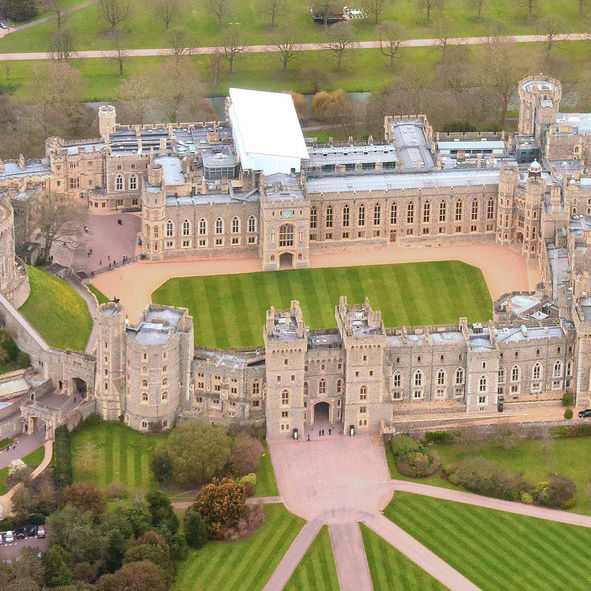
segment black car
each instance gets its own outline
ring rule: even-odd
[[[587,418],[591,417],[591,409],[587,409],[579,411],[578,416],[581,418]]]
[[[24,527],[20,527],[15,529],[15,535],[16,539],[24,539],[26,536],[26,531]]]
[[[33,525],[27,526],[26,533],[27,537],[36,537],[37,531],[37,526]]]

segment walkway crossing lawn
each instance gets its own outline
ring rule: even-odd
[[[41,464],[44,458],[45,454],[45,449],[43,446],[24,457],[23,460],[26,465],[32,468],[35,468]],[[7,491],[8,493],[7,480],[9,471],[9,467],[6,467],[0,470],[0,495],[4,495]]]
[[[258,497],[269,496],[279,496],[278,489],[272,465],[269,451],[266,444],[257,472],[257,481],[254,496]]]
[[[31,288],[31,292],[27,300],[19,310],[50,346],[60,349],[70,349],[78,351],[84,351],[92,329],[92,319],[86,303],[82,298],[68,283],[61,279],[50,275],[37,268],[29,266],[28,271]]]
[[[591,529],[559,523],[417,495],[398,492],[383,513],[484,591],[539,591],[565,589],[576,591],[589,590],[591,555]]]
[[[467,316],[470,322],[486,321],[492,317],[492,301],[481,270],[458,261],[436,262],[312,269],[182,278],[171,279],[154,291],[151,297],[154,303],[187,307],[194,318],[196,344],[223,349],[234,348],[250,348],[263,345],[262,330],[265,319],[265,312],[269,307],[288,308],[292,299],[300,300],[306,324],[312,328],[325,328],[336,327],[334,309],[341,295],[347,295],[349,303],[360,304],[368,296],[374,309],[381,310],[384,322],[387,327],[443,323],[457,323],[460,316]]]
[[[87,481],[93,482],[103,489],[112,482],[120,482],[130,491],[148,491],[154,484],[150,468],[150,464],[154,448],[162,435],[154,434],[149,435],[140,433],[119,423],[102,423],[86,427],[74,433],[72,439],[72,454],[74,477],[74,482]]]
[[[324,525],[302,559],[283,591],[339,591],[339,586],[335,563],[329,534],[327,526]]]
[[[190,553],[188,558],[180,565],[174,589],[178,591],[260,591],[268,581],[276,567],[303,526],[304,520],[290,513],[281,504],[265,505],[267,520],[261,528],[246,540],[230,543],[210,542],[201,549]]]
[[[362,534],[374,591],[389,591],[393,589],[398,589],[406,591],[437,591],[447,589],[444,586],[370,529],[361,522],[360,526]]]

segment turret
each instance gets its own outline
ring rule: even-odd
[[[108,136],[114,132],[116,127],[116,110],[114,106],[110,105],[104,105],[99,108],[98,114],[99,126],[99,133],[102,139]]]
[[[526,78],[520,81],[518,86],[520,103],[518,134],[523,135],[542,137],[547,127],[556,121],[561,99],[561,83],[555,79],[542,74]]]

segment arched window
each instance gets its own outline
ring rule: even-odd
[[[172,220],[168,220],[166,224],[166,236],[168,237],[172,237],[174,234],[174,224]]]
[[[560,361],[556,361],[553,368],[553,377],[557,378],[562,376],[562,362]]]
[[[207,233],[207,220],[203,218],[202,217],[199,221],[199,235],[206,235]]]
[[[479,392],[482,393],[486,393],[487,391],[487,377],[483,375],[483,376],[480,377],[479,382]]]
[[[364,385],[360,386],[359,395],[360,400],[366,400],[367,398],[367,387]]]
[[[224,224],[223,219],[220,217],[216,219],[215,224],[215,233],[218,234],[223,234],[224,230]]]
[[[500,383],[504,383],[505,379],[505,372],[504,368],[500,368],[498,372],[498,382]]]
[[[413,382],[413,383],[415,387],[419,387],[423,385],[423,374],[421,370],[417,370],[414,375]]]
[[[308,382],[304,382],[303,388],[303,392],[304,396],[308,396],[309,394],[309,386]]]
[[[231,232],[235,234],[240,232],[240,220],[237,216],[232,218],[231,227]]]
[[[333,227],[333,208],[332,206],[328,206],[326,210],[326,227],[331,228]]]
[[[455,377],[455,381],[456,385],[460,385],[464,384],[464,369],[459,367],[456,371]]]
[[[161,396],[163,402],[168,400],[168,392],[166,391],[164,391]]]
[[[518,382],[520,379],[520,368],[518,365],[514,365],[511,371],[511,381],[514,382]]]
[[[573,364],[572,360],[569,360],[567,363],[566,375],[568,376],[572,376],[572,372]]]
[[[143,392],[142,395],[142,400],[143,402],[147,402],[148,400],[148,394],[145,392]]]
[[[185,219],[183,222],[182,229],[183,236],[189,236],[191,231],[191,225],[189,220]]]
[[[430,221],[430,202],[426,201],[423,206],[423,223],[429,223]]]
[[[289,224],[283,224],[279,230],[279,246],[283,247],[294,246],[294,229],[293,225]]]
[[[375,204],[374,207],[374,217],[373,221],[374,225],[380,225],[381,221],[381,208],[379,204]]]
[[[393,225],[397,223],[397,205],[396,203],[392,203],[390,209],[390,224],[394,224]]]
[[[487,208],[487,219],[492,220],[490,219],[494,219],[494,208],[495,210],[494,204],[494,200],[491,196],[488,201]]]
[[[326,381],[323,379],[322,378],[319,382],[318,391],[319,394],[325,394],[326,392]]]
[[[255,216],[250,216],[248,219],[248,232],[251,233],[256,232],[256,220]]]
[[[350,208],[347,204],[343,206],[343,226],[347,228],[350,224]]]
[[[479,202],[477,198],[474,198],[472,202],[471,217],[472,220],[476,220],[478,219],[479,207]]]
[[[540,363],[536,363],[533,368],[532,373],[532,379],[537,380],[541,379],[542,373],[542,366]]]
[[[124,189],[124,183],[123,176],[121,175],[117,175],[116,178],[116,190],[120,191]]]
[[[310,228],[313,229],[317,228],[317,210],[316,206],[312,206],[310,210]]]
[[[336,393],[338,394],[342,394],[342,380],[340,379],[338,379],[336,383]]]
[[[397,388],[401,387],[401,375],[400,371],[396,371],[393,375],[393,387]]]
[[[284,405],[288,405],[289,403],[289,393],[287,390],[283,390],[281,394],[281,404]]]
[[[446,201],[441,201],[439,205],[439,222],[445,222],[446,220]]]
[[[129,178],[129,189],[132,190],[136,190],[137,188],[137,176],[134,174],[132,174]]]
[[[444,369],[440,369],[438,372],[437,377],[437,384],[441,386],[446,384],[446,373]]]
[[[414,204],[415,203],[411,202],[407,204],[407,223],[410,224],[414,223]]]
[[[457,221],[461,221],[462,219],[462,212],[463,206],[462,201],[458,199],[455,204],[455,220]]]
[[[360,226],[364,226],[365,224],[365,206],[366,205],[362,204],[359,206],[358,213],[358,225]]]

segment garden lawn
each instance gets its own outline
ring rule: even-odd
[[[68,283],[61,279],[50,275],[37,268],[29,266],[28,270],[31,289],[29,297],[19,310],[50,346],[60,349],[70,349],[78,351],[84,351],[92,329],[92,319],[86,303],[78,293]]]
[[[374,591],[389,591],[393,589],[400,589],[406,591],[437,591],[447,589],[445,587],[365,525],[360,523],[363,539]]]
[[[591,561],[591,529],[569,525],[488,509],[406,493],[397,493],[384,512],[386,516],[435,553],[484,591],[533,591],[567,589],[574,591],[589,590],[589,565]]]
[[[271,496],[278,496],[278,490],[270,455],[267,445],[265,444],[264,451],[260,461],[259,467],[257,471],[257,481],[254,496],[256,497]]]
[[[74,482],[88,481],[95,483],[99,488],[104,488],[112,482],[120,482],[130,491],[140,491],[145,492],[155,485],[150,467],[153,451],[161,435],[157,434],[143,434],[118,423],[99,423],[74,432],[72,436],[72,457]],[[89,442],[95,445],[94,453],[84,445]]]
[[[175,584],[173,588],[178,591],[235,591],[260,591],[268,581],[279,562],[305,523],[302,519],[290,513],[281,504],[265,505],[267,516],[265,524],[246,540],[231,543],[209,542],[203,548],[191,552],[186,560],[180,564]]]
[[[339,591],[339,586],[335,563],[330,539],[327,526],[324,525],[306,552],[306,553],[294,572],[288,583],[284,588],[284,591]]]
[[[43,446],[21,459],[28,467],[35,468],[40,465],[44,458],[45,453],[45,449]],[[9,470],[8,466],[0,470],[0,495],[4,495],[8,492],[7,481]],[[2,444],[8,440],[2,440]]]
[[[87,287],[91,293],[93,293],[95,296],[99,305],[105,303],[109,303],[110,299],[94,286],[92,284],[88,284]]]
[[[262,330],[265,320],[265,311],[273,305],[276,309],[289,308],[291,299],[300,301],[306,325],[312,328],[336,328],[334,310],[341,296],[346,295],[350,304],[362,304],[365,297],[369,297],[372,307],[381,311],[386,327],[456,323],[461,316],[467,316],[470,322],[487,321],[492,317],[492,301],[480,269],[457,261],[437,262],[295,270],[170,279],[151,295],[154,303],[188,308],[194,320],[196,344],[216,348],[250,348],[263,345]]]

